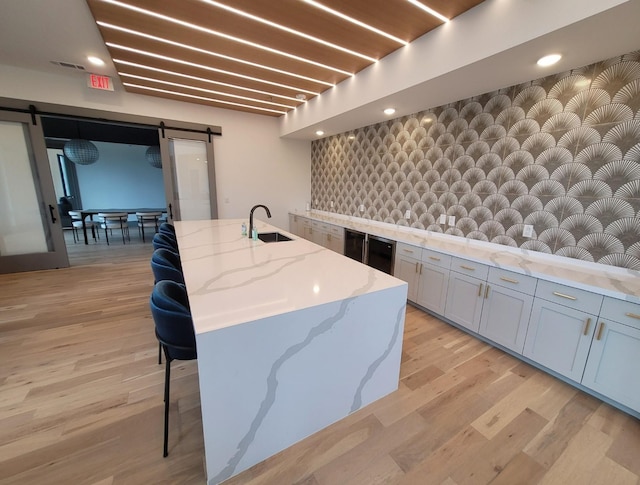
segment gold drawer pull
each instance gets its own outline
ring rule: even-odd
[[[602,336],[602,333],[604,329],[605,324],[602,322],[600,322],[600,324],[597,335],[596,340],[600,340]]]
[[[482,282],[479,286],[478,297],[481,297],[482,293],[483,286]]]
[[[629,312],[627,313],[625,313],[625,315],[631,318],[640,319],[640,315]]]
[[[519,282],[517,280],[506,277],[500,277],[500,280],[511,283],[518,284]]]
[[[403,251],[408,253],[412,253],[414,252],[413,250],[405,249],[403,247]]]
[[[460,265],[461,268],[464,269],[472,271],[476,270],[475,269],[475,268],[468,266],[464,265]]]
[[[577,298],[572,296],[557,292],[554,291],[553,294],[556,296],[564,298],[571,300],[577,300]]]
[[[487,284],[484,295],[484,298],[487,299],[488,297],[489,292],[490,288],[490,285]]]
[[[590,327],[591,319],[592,318],[587,318],[584,328],[583,333],[586,336],[588,333]]]
[[[422,275],[422,270],[423,266],[422,263],[420,263],[419,272],[420,275]]]
[[[415,272],[418,273],[418,267],[419,263],[418,262],[414,263],[416,264]]]
[[[440,261],[441,259],[442,258],[431,256],[429,256],[429,259],[436,261]]]

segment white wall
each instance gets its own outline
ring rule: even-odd
[[[214,139],[214,147],[219,214],[219,218],[234,218],[247,217],[252,204],[263,203],[270,207],[273,217],[270,222],[282,228],[288,228],[288,210],[301,209],[310,196],[310,141],[280,139],[279,134],[279,119],[271,117],[184,103],[148,96],[126,93],[115,79],[115,92],[94,91],[87,88],[84,74],[58,75],[46,74],[6,65],[0,65],[0,97],[32,101],[37,107],[39,102],[51,103],[174,120],[221,126],[223,135]],[[266,216],[257,215],[261,220]]]
[[[99,150],[99,158],[97,162],[91,165],[76,165],[76,170],[83,208],[162,208],[166,207],[162,171],[149,165],[145,158],[146,146],[98,142],[93,142]]]

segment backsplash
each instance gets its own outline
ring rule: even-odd
[[[640,50],[635,52],[576,69],[312,142],[311,201],[316,209],[449,234],[615,266],[640,270]],[[440,214],[456,217],[454,226],[439,223]],[[525,224],[533,226],[532,237],[522,237]]]

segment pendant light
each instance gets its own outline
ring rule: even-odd
[[[75,163],[81,165],[89,165],[97,162],[99,156],[99,152],[96,146],[92,142],[82,138],[80,134],[79,122],[76,122],[76,127],[77,137],[66,142],[63,148],[63,151],[66,158]]]
[[[159,146],[149,146],[146,151],[145,156],[148,162],[152,167],[162,169],[162,164],[160,148]]]

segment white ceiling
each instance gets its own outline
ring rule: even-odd
[[[487,0],[482,4],[391,55],[290,114],[281,117],[281,135],[294,138],[314,139],[316,129],[323,129],[327,136],[384,120],[382,108],[391,105],[397,108],[394,118],[449,102],[551,74],[537,70],[534,64],[537,57],[551,50],[560,50],[565,56],[554,72],[563,71],[640,48],[640,0]],[[109,60],[109,55],[85,0],[0,0],[0,63],[38,71],[78,76],[78,71],[53,65],[52,60],[70,62],[87,66],[86,56],[92,54]],[[92,72],[118,77],[113,66],[109,61],[104,68],[91,68]]]

